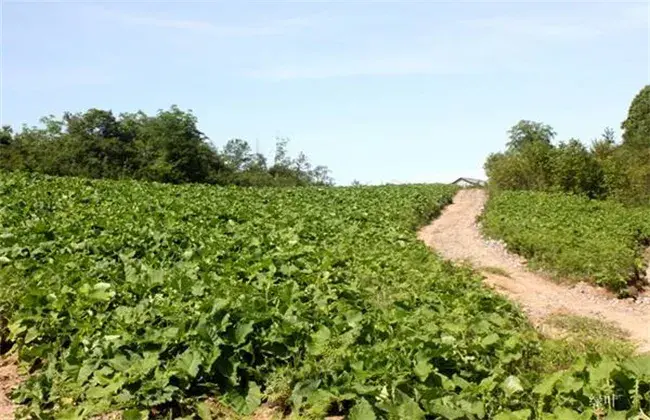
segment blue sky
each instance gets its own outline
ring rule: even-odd
[[[561,139],[576,137],[587,143],[609,125],[618,132],[632,98],[650,79],[648,2],[413,2],[327,1],[99,2],[25,2],[4,0],[2,12],[2,123],[17,127],[24,123],[36,124],[41,116],[98,107],[117,112],[143,110],[150,113],[173,104],[195,111],[201,128],[218,147],[234,136],[258,143],[261,152],[272,153],[276,136],[290,137],[290,152],[304,151],[313,163],[328,165],[338,185],[357,179],[363,183],[451,181],[459,176],[484,177],[482,166],[487,154],[504,148],[507,129],[521,119],[539,120],[553,126]]]

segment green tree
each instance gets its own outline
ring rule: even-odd
[[[600,138],[592,141],[590,151],[594,156],[600,163],[612,156],[612,155],[616,149],[615,140],[615,135],[613,129],[607,127],[604,131]]]
[[[151,180],[174,183],[195,182],[205,182],[211,178],[211,172],[217,172],[222,168],[223,164],[216,151],[207,141],[206,137],[197,127],[197,120],[191,111],[183,111],[176,106],[172,106],[169,110],[159,110],[155,117],[148,117],[140,120],[137,129],[136,142],[139,164],[138,177]]]
[[[0,169],[12,169],[17,166],[20,166],[21,159],[14,136],[13,130],[11,126],[5,125],[0,130]]]
[[[623,130],[623,145],[627,147],[640,148],[646,148],[650,147],[650,85],[646,85],[634,98],[629,108],[627,117],[621,126]]]
[[[11,126],[5,125],[0,129],[0,146],[8,146],[12,144],[13,140],[13,130]]]
[[[575,194],[585,194],[592,198],[597,198],[602,197],[605,192],[603,186],[604,176],[602,168],[593,154],[579,141],[575,139],[572,139],[567,142],[560,143],[558,147],[554,149],[552,157],[552,164],[551,185],[558,190]]]
[[[490,186],[494,189],[533,189],[540,190],[549,189],[587,195],[594,198],[612,198],[626,203],[641,204],[650,203],[650,85],[646,85],[632,100],[626,120],[622,124],[623,134],[621,143],[617,145],[614,131],[608,126],[599,138],[593,141],[588,149],[575,139],[560,143],[556,148],[551,144],[556,134],[551,127],[541,123],[522,120],[508,131],[509,139],[505,153],[492,153],[486,160],[484,167],[489,177]]]
[[[98,178],[131,178],[172,183],[196,182],[218,184],[233,184],[245,186],[268,186],[329,185],[333,183],[327,168],[323,166],[313,167],[304,153],[300,153],[296,159],[292,159],[287,152],[288,139],[278,139],[273,164],[269,169],[266,157],[258,153],[252,153],[249,143],[240,139],[229,140],[221,153],[198,128],[198,122],[191,110],[185,111],[173,106],[166,110],[159,110],[156,115],[150,116],[141,111],[116,115],[112,111],[93,108],[79,113],[66,112],[61,119],[51,115],[40,119],[41,126],[24,127],[16,133],[7,125],[0,130],[0,168],[8,170],[24,170],[56,175]]]
[[[329,186],[334,184],[334,180],[331,176],[331,171],[326,166],[322,165],[318,165],[312,169],[310,173],[311,177],[310,181],[317,185],[325,186]]]
[[[551,127],[541,123],[522,120],[508,131],[507,150],[502,153],[496,153],[489,155],[484,165],[484,169],[489,178],[491,188],[499,190],[539,189],[544,190],[550,188],[551,178],[551,154],[553,150],[551,140],[555,134]]]
[[[134,133],[123,130],[121,123],[112,112],[93,108],[83,113],[65,113],[61,122],[53,119],[46,124],[53,133],[60,127],[65,129],[64,143],[66,147],[65,166],[61,171],[67,175],[77,175],[98,178],[117,178],[128,176],[133,170],[135,151],[133,147]]]
[[[526,120],[521,120],[508,131],[509,141],[507,144],[508,149],[513,150],[518,150],[527,144],[538,142],[548,145],[550,145],[556,134],[554,130],[548,125],[538,122]]]
[[[235,171],[243,171],[249,168],[252,163],[254,158],[252,152],[251,146],[247,141],[239,139],[232,139],[227,142],[222,151],[222,155],[225,163],[227,165]]]

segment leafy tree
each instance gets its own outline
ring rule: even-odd
[[[222,154],[226,165],[227,165],[236,171],[241,171],[246,170],[253,161],[252,149],[248,142],[240,139],[230,139],[223,148]]]
[[[606,127],[603,132],[602,137],[603,141],[613,145],[615,142],[615,135],[614,130],[610,127]]]
[[[629,204],[646,204],[650,202],[650,85],[646,85],[635,97],[631,103],[626,120],[622,123],[623,137],[621,144],[617,144],[614,131],[608,126],[599,138],[593,141],[588,149],[575,139],[560,143],[557,147],[551,145],[556,133],[551,127],[541,123],[522,120],[508,131],[507,150],[502,153],[492,153],[486,160],[484,167],[489,177],[491,188],[498,190],[519,189],[552,190],[586,195],[593,198],[612,198]]]
[[[0,133],[0,168],[8,170],[24,170],[64,176],[77,176],[93,178],[130,178],[172,183],[192,182],[249,186],[291,186],[316,184],[327,185],[333,183],[325,166],[312,167],[306,156],[301,152],[295,160],[287,154],[287,139],[278,139],[273,167],[268,168],[266,156],[252,152],[249,143],[240,139],[231,139],[220,152],[198,128],[198,121],[191,111],[183,111],[175,105],[166,110],[159,110],[156,115],[150,116],[141,111],[116,115],[112,111],[93,108],[81,113],[65,112],[60,120],[51,115],[42,118],[40,127],[24,127],[15,134],[10,127],[3,127]]]
[[[634,98],[629,108],[628,115],[626,119],[621,126],[623,130],[623,145],[628,147],[639,148],[645,148],[650,147],[650,85],[646,85]]]
[[[11,127],[12,126],[4,125],[0,130],[0,146],[3,146],[1,145],[7,146],[11,144],[13,140],[13,131]]]
[[[608,127],[604,131],[600,138],[592,141],[590,151],[599,162],[602,163],[611,156],[616,149],[615,140],[615,135],[613,130]]]
[[[548,125],[538,122],[526,120],[521,120],[508,131],[509,141],[507,144],[508,149],[513,150],[520,150],[524,145],[532,143],[539,142],[547,145],[551,145],[551,143],[556,134],[554,130]]]
[[[605,177],[605,185],[609,196],[625,203],[632,204],[647,204],[650,200],[650,149],[637,149],[626,146],[622,146],[617,148],[609,159],[604,162],[603,166]]]
[[[500,190],[508,190],[535,189],[544,190],[550,187],[551,157],[552,146],[541,142],[523,143],[518,149],[490,155],[485,163],[484,168],[490,180],[491,187]]]
[[[331,172],[326,166],[322,165],[318,165],[312,169],[310,173],[311,177],[310,181],[317,185],[325,186],[329,185],[333,185],[334,181],[331,176]]]
[[[276,148],[274,158],[274,167],[283,167],[288,168],[291,164],[291,160],[288,154],[287,148],[288,140],[287,138],[276,138]]]
[[[484,168],[490,180],[491,187],[498,190],[543,189],[550,188],[552,156],[553,147],[551,140],[555,134],[550,126],[540,123],[522,120],[508,131],[507,150],[502,153],[490,154],[485,163]]]
[[[554,150],[553,155],[551,182],[554,188],[575,194],[585,194],[592,198],[596,198],[600,197],[604,194],[603,181],[603,171],[597,160],[581,142],[575,139],[572,139],[567,142],[563,142]]]
[[[11,126],[5,125],[0,130],[0,169],[9,169],[22,167],[22,159],[16,146],[16,142],[13,130]]]
[[[66,168],[62,169],[65,174],[87,176],[94,178],[117,178],[122,177],[132,170],[133,161],[135,152],[131,146],[133,139],[132,133],[124,132],[119,121],[112,112],[98,109],[91,109],[83,113],[74,114],[65,113],[62,121],[56,121],[51,117],[45,125],[50,132],[61,135],[61,129],[65,130],[65,140],[69,153],[67,157]]]

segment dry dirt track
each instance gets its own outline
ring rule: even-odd
[[[419,238],[446,258],[458,261],[466,261],[483,272],[487,283],[513,300],[519,303],[534,324],[539,325],[550,314],[560,312],[595,318],[612,322],[629,333],[630,339],[637,343],[639,352],[650,351],[650,304],[617,299],[604,291],[583,284],[575,287],[557,284],[536,273],[527,271],[524,263],[518,257],[508,253],[501,247],[487,241],[482,237],[475,219],[481,212],[486,200],[485,191],[477,189],[466,189],[458,192],[453,203],[444,209],[440,217],[418,232]],[[507,277],[480,270],[486,267],[497,268],[507,273]]]
[[[12,358],[8,359],[0,359],[0,420],[9,420],[14,418],[14,406],[9,398],[9,395],[13,387],[18,384],[19,378],[15,360]]]

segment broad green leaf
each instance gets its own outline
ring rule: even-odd
[[[560,381],[555,385],[556,389],[560,392],[565,393],[575,392],[579,390],[583,387],[584,383],[583,381],[573,376],[568,375],[564,375]]]
[[[571,409],[564,407],[558,407],[553,410],[554,415],[558,420],[562,419],[571,420],[580,420],[583,418],[581,414]]]
[[[516,393],[524,391],[524,389],[518,377],[512,375],[507,377],[501,385],[501,387],[505,392],[507,396],[511,396]]]
[[[26,344],[31,342],[37,338],[38,338],[39,334],[39,330],[33,327],[28,329],[24,339]]]
[[[356,402],[350,411],[348,418],[350,420],[375,420],[376,416],[372,407],[368,401],[362,398]]]
[[[499,335],[495,333],[491,333],[485,337],[481,340],[481,344],[486,347],[494,344],[498,342],[499,340]]]
[[[420,407],[416,402],[409,398],[407,399],[398,406],[397,411],[398,417],[404,419],[422,420],[425,418],[425,414]]]
[[[244,343],[246,338],[253,330],[254,321],[243,323],[239,323],[235,330],[235,336],[234,343],[238,345]]]
[[[212,420],[212,413],[210,408],[208,404],[204,402],[199,402],[196,407],[197,413],[201,420]]]
[[[309,351],[311,354],[318,355],[323,353],[331,336],[330,330],[327,327],[323,326],[310,336]]]
[[[440,416],[443,418],[453,420],[462,418],[467,414],[463,410],[442,399],[439,399],[430,404],[430,409],[432,413]]]
[[[628,418],[625,411],[609,411],[605,417],[603,418],[606,420],[624,420]]]
[[[614,361],[610,360],[603,360],[596,366],[589,369],[589,374],[590,380],[594,385],[609,380],[612,373],[618,368],[618,364]]]
[[[250,382],[248,392],[246,398],[247,409],[250,414],[257,409],[261,403],[262,397],[263,395],[259,386],[254,382]]]
[[[125,420],[144,420],[148,418],[148,412],[149,411],[145,410],[140,411],[136,409],[131,409],[129,410],[125,410],[122,414],[122,419]]]
[[[187,349],[177,360],[176,365],[178,369],[185,373],[190,377],[195,377],[198,373],[202,360],[201,354],[197,351],[191,349]]]
[[[638,356],[624,362],[623,367],[637,376],[641,378],[645,378],[646,380],[650,380],[650,355],[645,355],[641,356]]]
[[[115,295],[115,291],[109,290],[111,287],[110,283],[101,282],[97,283],[93,286],[89,296],[90,299],[97,301],[106,301],[111,299]]]
[[[258,408],[261,402],[262,396],[261,390],[255,382],[251,382],[245,395],[242,394],[234,390],[229,392],[225,396],[225,402],[237,412],[242,415],[250,415]]]
[[[506,411],[499,413],[492,418],[495,420],[526,420],[530,419],[532,413],[530,409],[521,409],[523,410],[511,411]]]
[[[539,383],[533,388],[533,392],[544,396],[548,395],[552,395],[555,385],[560,379],[563,375],[563,372],[555,372],[545,377],[540,383]]]
[[[416,362],[414,368],[415,373],[421,381],[425,381],[429,375],[433,370],[433,366],[428,362],[427,357],[422,354],[418,354],[416,357]]]

